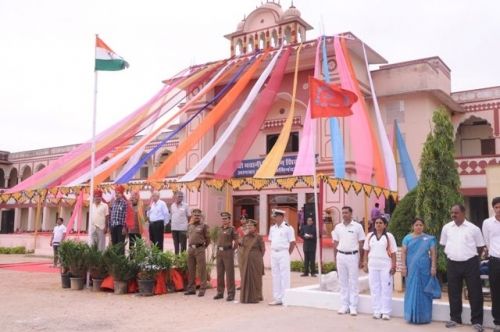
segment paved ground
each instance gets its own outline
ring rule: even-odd
[[[437,323],[421,326],[412,326],[399,319],[388,321],[373,320],[370,315],[360,315],[356,317],[340,316],[335,311],[290,307],[271,307],[266,304],[271,298],[271,286],[270,271],[266,271],[264,279],[264,292],[265,302],[258,304],[229,303],[224,300],[214,301],[215,290],[209,290],[204,298],[189,296],[178,293],[144,298],[136,295],[115,295],[111,293],[93,293],[88,290],[74,291],[61,288],[58,273],[22,272],[0,269],[0,331],[125,331],[138,329],[150,331],[165,331],[174,329],[182,331],[310,331],[398,331],[444,331],[443,323]],[[25,261],[42,262],[50,262],[44,258],[25,257],[20,255],[0,255],[0,264]],[[316,279],[300,277],[298,273],[292,273],[292,286],[301,286],[314,283]],[[472,331],[471,326],[463,326],[454,331]]]

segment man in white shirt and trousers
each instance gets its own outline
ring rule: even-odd
[[[482,229],[485,242],[488,250],[489,258],[488,266],[489,272],[490,291],[492,303],[492,308],[491,312],[493,317],[493,321],[495,325],[494,332],[500,332],[500,197],[495,197],[492,201],[492,205],[494,212],[494,216],[483,221]]]
[[[153,244],[157,245],[160,250],[163,251],[164,233],[164,226],[168,223],[170,219],[170,215],[169,211],[165,202],[159,199],[160,195],[158,191],[152,192],[152,200],[148,209],[147,214],[149,221],[149,232],[150,240]]]
[[[270,227],[269,237],[269,241],[271,241],[271,265],[272,273],[273,301],[268,304],[270,305],[282,305],[285,290],[290,288],[290,256],[295,246],[295,236],[294,229],[285,222],[284,219],[285,211],[273,208],[272,212],[272,216],[274,219],[274,225]]]
[[[184,195],[181,191],[177,191],[174,196],[175,200],[170,206],[171,218],[171,229],[174,247],[175,254],[186,251],[187,245],[187,232],[189,219],[191,215],[188,205],[183,201]]]
[[[349,313],[353,316],[357,316],[357,308],[359,296],[358,279],[359,271],[362,267],[362,262],[361,257],[365,234],[363,228],[359,223],[352,220],[352,208],[345,205],[342,209],[342,216],[343,222],[338,224],[332,232],[334,255],[340,286],[341,305],[338,311],[339,315]]]
[[[444,246],[444,251],[447,257],[447,269],[448,291],[450,310],[450,320],[444,325],[448,328],[452,328],[462,323],[462,290],[464,279],[467,288],[469,301],[471,310],[471,322],[475,331],[483,332],[483,297],[479,266],[481,253],[485,245],[481,230],[475,225],[465,219],[465,207],[461,204],[455,204],[451,209],[451,215],[452,221],[444,225],[441,232],[440,245]]]

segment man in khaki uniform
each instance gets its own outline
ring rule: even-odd
[[[187,291],[183,294],[188,295],[196,295],[196,290],[195,280],[197,268],[198,266],[201,282],[200,289],[198,295],[200,297],[204,296],[207,285],[207,276],[206,263],[205,250],[208,246],[210,242],[207,225],[201,222],[202,211],[199,209],[193,209],[191,214],[192,219],[188,227],[188,280]]]
[[[233,301],[235,296],[234,260],[234,251],[237,246],[238,240],[238,234],[235,229],[231,224],[231,214],[228,212],[221,212],[222,223],[222,227],[219,228],[216,246],[217,251],[216,255],[217,277],[217,293],[214,298],[214,300],[221,299],[223,298],[225,283],[224,277],[227,276],[227,301]]]

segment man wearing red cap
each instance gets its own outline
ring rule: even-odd
[[[115,199],[111,207],[109,224],[111,235],[111,243],[114,245],[120,243],[124,243],[127,232],[126,223],[127,208],[128,204],[125,198],[124,193],[125,189],[122,185],[115,186]]]
[[[92,245],[96,245],[99,251],[104,251],[106,244],[106,239],[105,235],[107,231],[107,219],[109,216],[109,208],[107,204],[102,201],[102,197],[103,193],[99,188],[94,191],[93,208],[91,222],[90,232],[91,240]]]

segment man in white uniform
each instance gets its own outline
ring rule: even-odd
[[[90,236],[92,245],[96,245],[99,251],[104,251],[106,246],[106,237],[109,213],[109,206],[102,201],[102,197],[103,193],[99,188],[94,191],[94,202],[92,218],[91,231]]]
[[[359,295],[358,282],[359,271],[362,267],[361,255],[365,236],[364,230],[360,224],[352,220],[352,208],[346,205],[342,209],[342,216],[343,222],[338,224],[332,232],[333,245],[334,251],[334,258],[340,283],[341,306],[338,311],[339,315],[349,313],[353,316],[357,316],[357,307]]]
[[[273,296],[274,300],[268,304],[271,305],[281,305],[283,300],[285,289],[290,288],[290,256],[295,246],[295,238],[294,229],[285,222],[284,219],[285,212],[283,210],[273,209],[272,214],[275,224],[270,228],[269,237],[269,241],[271,241],[271,262],[272,276]]]
[[[491,312],[493,317],[493,321],[495,325],[494,332],[500,332],[500,197],[495,197],[492,201],[492,205],[494,212],[494,216],[485,220],[483,223],[482,227],[484,239],[489,253],[489,276],[492,304],[492,308]]]

